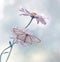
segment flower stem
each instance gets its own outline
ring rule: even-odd
[[[7,62],[9,58],[13,47],[11,47],[9,54],[6,60],[6,62]]]
[[[8,60],[12,50],[13,45],[17,43],[15,41],[12,45],[12,48],[11,45],[4,49],[0,55],[0,62],[1,62],[1,58],[4,53],[7,49],[11,48],[8,56],[6,61],[7,62],[7,60]]]
[[[33,19],[33,16],[30,21],[27,25],[27,26],[24,27],[27,28],[31,23]]]

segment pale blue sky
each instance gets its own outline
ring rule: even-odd
[[[29,28],[33,34],[39,38],[40,40],[41,38],[41,43],[39,44],[34,44],[30,46],[24,47],[20,44],[13,47],[15,48],[13,50],[11,56],[9,60],[9,62],[60,62],[60,57],[59,59],[60,55],[60,52],[59,54],[60,50],[60,27],[59,29],[60,25],[60,1],[58,0],[3,0],[2,4],[3,3],[2,5],[1,3],[2,8],[0,10],[1,10],[0,13],[1,11],[0,23],[1,21],[0,26],[0,30],[1,28],[0,33],[0,44],[1,48],[0,46],[0,51],[2,51],[4,47],[8,46],[8,42],[10,39],[11,31],[12,27],[16,26],[20,26],[24,27],[30,20],[30,17],[19,16],[20,13],[19,10],[21,7],[25,8],[32,12],[32,11],[35,12],[35,10],[38,14],[43,13],[46,15],[48,16],[46,17],[50,17],[49,19],[49,23],[48,25],[44,27],[44,26],[42,27],[36,24],[36,22],[32,22],[30,26],[29,27]]]

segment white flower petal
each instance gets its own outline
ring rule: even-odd
[[[19,15],[29,16],[29,14],[21,14]]]
[[[36,21],[39,22],[40,22],[45,25],[46,24],[45,20],[42,16],[38,16],[40,17],[36,18]]]

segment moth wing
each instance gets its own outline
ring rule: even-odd
[[[34,36],[30,36],[30,37],[32,41],[33,42],[37,42],[38,43],[42,41],[38,38]]]
[[[16,39],[21,41],[24,42],[25,36],[25,34],[21,35],[17,35],[16,38]]]
[[[19,29],[15,28],[13,28],[13,33],[17,35],[21,35],[26,34],[24,32]]]
[[[32,44],[32,41],[29,35],[26,37],[26,38],[25,42],[29,44]]]

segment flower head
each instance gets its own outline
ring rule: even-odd
[[[45,19],[42,15],[38,15],[38,14],[34,12],[30,12],[26,9],[22,8],[19,10],[23,13],[19,15],[30,16],[31,18],[35,18],[37,22],[38,25],[39,23],[40,22],[45,25],[46,23]]]
[[[19,28],[13,28],[13,32],[15,37],[14,38],[17,43],[19,42],[24,45],[24,44],[28,44],[26,43],[31,44],[33,43],[31,42],[40,42],[41,40],[34,36],[33,35],[31,32],[25,29]]]

